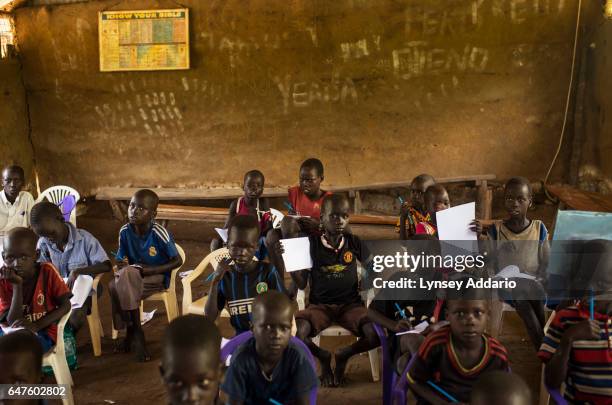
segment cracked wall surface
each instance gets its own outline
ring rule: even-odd
[[[101,9],[147,9],[150,1],[100,1],[44,7],[27,7],[16,10],[16,24],[25,67],[24,76],[30,97],[32,134],[44,186],[57,182],[73,185],[85,194],[99,186],[145,186],[190,187],[239,185],[244,172],[255,167],[264,171],[268,185],[295,184],[300,160],[316,155],[326,164],[326,184],[353,185],[409,179],[423,171],[442,177],[492,173],[502,179],[519,174],[535,180],[543,178],[555,151],[562,123],[577,5],[567,0],[516,1],[512,0],[394,1],[345,0],[330,2],[263,0],[208,2],[189,0],[182,1],[190,10],[191,67],[190,71],[99,73],[97,17]],[[567,172],[568,150],[564,147],[551,179],[560,179]]]

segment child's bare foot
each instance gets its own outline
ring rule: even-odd
[[[136,362],[146,362],[151,360],[151,357],[146,347],[145,339],[144,338],[144,334],[142,329],[134,334],[133,344],[133,348],[136,355]]]
[[[321,375],[320,379],[322,387],[332,387],[334,384],[334,375],[331,366],[331,353],[324,350],[320,350],[320,353],[318,357],[320,363],[321,369]]]
[[[335,353],[334,386],[339,387],[344,386],[346,382],[345,373],[347,363],[350,357],[350,353],[348,348],[344,348],[346,349],[341,349]]]

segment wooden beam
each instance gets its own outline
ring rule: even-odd
[[[547,185],[546,187],[550,192],[556,196],[569,207],[575,210],[599,212],[612,212],[612,196],[593,192],[589,192],[568,186],[559,186]]]

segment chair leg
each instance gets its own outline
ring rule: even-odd
[[[168,293],[163,295],[163,300],[165,307],[167,315],[167,318],[169,323],[178,316],[175,311],[176,311],[175,306],[176,308],[176,300],[173,301],[171,294]]]
[[[118,337],[119,331],[116,329],[115,328],[113,320],[111,323],[111,336],[113,340],[116,340]]]
[[[95,357],[99,357],[101,354],[101,342],[100,331],[98,330],[99,324],[99,319],[97,319],[93,313],[87,316],[87,320],[90,332],[94,355]]]
[[[71,386],[67,386],[66,396],[63,400],[62,398],[62,405],[74,405],[74,401],[73,397],[72,388]]]
[[[372,377],[374,382],[378,382],[380,379],[380,358],[378,348],[374,348],[368,352],[371,369]]]
[[[550,395],[545,385],[545,375],[544,366],[542,366],[541,374],[540,389],[539,400],[538,404],[541,405],[549,405]]]
[[[65,353],[55,353],[52,358],[50,362],[53,370],[56,381],[59,384],[65,384],[71,387],[74,385],[65,355]]]
[[[99,333],[100,337],[104,337],[105,336],[104,333],[103,327],[101,321],[102,320],[98,318],[98,325]]]

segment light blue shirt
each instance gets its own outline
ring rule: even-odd
[[[38,242],[38,248],[40,252],[39,262],[51,262],[59,271],[63,278],[68,277],[71,271],[104,262],[109,260],[108,256],[98,240],[88,232],[82,229],[77,229],[73,224],[66,222],[65,224],[69,229],[68,241],[64,247],[64,251],[59,250],[56,245],[48,240],[47,238],[41,237]]]

